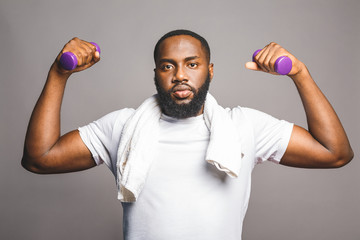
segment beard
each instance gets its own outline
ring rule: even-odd
[[[168,91],[164,90],[158,83],[156,76],[154,79],[156,87],[158,94],[158,99],[162,112],[171,117],[180,119],[192,117],[197,116],[201,110],[205,102],[206,97],[210,84],[210,73],[208,75],[205,82],[200,88],[196,89],[189,85],[185,83],[179,83],[175,85]],[[189,87],[193,93],[193,97],[191,101],[187,103],[181,104],[176,103],[172,98],[171,95],[175,86],[179,85],[185,85]]]

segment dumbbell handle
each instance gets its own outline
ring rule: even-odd
[[[66,52],[62,54],[60,58],[60,63],[63,68],[67,70],[72,70],[76,68],[78,63],[78,62],[77,58],[75,54],[71,52]],[[100,54],[100,49],[99,45],[94,42],[89,42],[92,44],[96,47],[96,52],[97,50]]]
[[[290,58],[285,56],[282,56],[278,58],[277,59],[274,66],[276,72],[281,75],[285,75],[289,74],[292,68],[292,62]],[[263,49],[259,49],[255,51],[252,58],[255,63],[255,56]]]

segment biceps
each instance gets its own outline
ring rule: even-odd
[[[295,125],[287,148],[285,153],[280,162],[280,164],[288,166],[296,167],[309,168],[330,168],[337,167],[336,162],[331,152],[315,139],[312,136],[308,131],[300,127]]]
[[[42,161],[40,166],[41,172],[39,173],[62,173],[78,171],[84,170],[95,166],[96,164],[92,157],[90,152],[82,140],[78,131],[74,130],[62,136],[46,155]]]

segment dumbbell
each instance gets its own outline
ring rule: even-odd
[[[285,56],[282,56],[278,58],[277,59],[274,66],[276,72],[281,75],[288,75],[292,68],[292,62],[290,58]],[[252,58],[253,62],[255,62],[255,56],[263,49],[259,49],[255,51]]]
[[[76,68],[77,66],[78,61],[76,56],[74,53],[70,52],[66,52],[62,54],[60,58],[60,63],[63,68],[67,70],[72,70]],[[96,47],[96,51],[101,52],[99,45],[93,42],[89,42]]]

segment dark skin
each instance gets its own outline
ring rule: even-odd
[[[334,168],[343,166],[350,162],[353,157],[353,152],[345,132],[339,119],[336,113],[329,102],[313,80],[308,70],[304,64],[286,50],[276,43],[271,43],[263,48],[255,58],[256,64],[251,62],[246,64],[246,68],[258,71],[262,71],[273,74],[277,74],[274,69],[274,65],[277,58],[281,56],[287,56],[293,61],[292,70],[288,75],[294,83],[297,89],[302,101],[306,115],[308,126],[308,130],[296,125],[294,127],[288,147],[280,163],[287,166],[309,168]]]
[[[210,80],[213,78],[213,64],[210,64],[202,47],[200,41],[192,41],[194,38],[190,36],[181,35],[183,36],[175,36],[167,39],[159,46],[160,54],[156,61],[156,67],[154,70],[160,86],[167,92],[180,82],[185,85],[175,88],[171,95],[172,99],[178,104],[185,104],[190,102],[193,98],[194,94],[186,85],[188,85],[198,90],[204,83],[209,73]],[[198,115],[202,114],[203,108],[198,114]]]
[[[67,43],[59,54],[51,67],[43,90],[34,109],[29,123],[24,146],[24,152],[22,160],[23,167],[32,172],[41,174],[60,173],[70,172],[84,170],[92,167],[96,165],[89,151],[82,141],[77,130],[72,131],[60,137],[60,110],[65,87],[68,79],[73,73],[84,70],[90,67],[100,60],[99,55],[93,45],[74,37],[68,44]],[[59,64],[59,60],[62,53],[72,51],[78,57],[78,67],[72,71],[67,71],[61,68]]]
[[[94,46],[87,42],[74,38],[62,50],[51,67],[43,90],[35,107],[29,123],[28,130],[26,134],[22,164],[29,171],[42,174],[71,172],[88,169],[96,165],[89,151],[81,139],[78,130],[72,131],[60,137],[60,109],[67,80],[73,73],[87,69],[100,60],[99,55]],[[276,43],[270,43],[256,57],[256,63],[247,63],[246,68],[275,74],[274,65],[276,58],[284,55],[290,57],[293,62],[293,67],[289,75],[295,84],[303,103],[309,127],[308,131],[298,126],[294,127],[288,147],[280,163],[287,166],[311,168],[331,168],[344,166],[352,159],[353,153],[346,135],[341,123],[332,107],[313,80],[305,65]],[[199,40],[189,36],[181,35],[170,37],[162,42],[158,59],[156,61],[155,73],[161,87],[167,90],[180,81],[198,89],[204,82],[208,74],[213,78],[213,65],[209,62]],[[66,71],[59,66],[59,60],[61,52],[71,51],[79,58],[78,67],[71,71]],[[185,88],[179,88],[170,95],[177,103],[186,103],[192,99],[193,93]],[[202,114],[202,109],[198,114]]]

